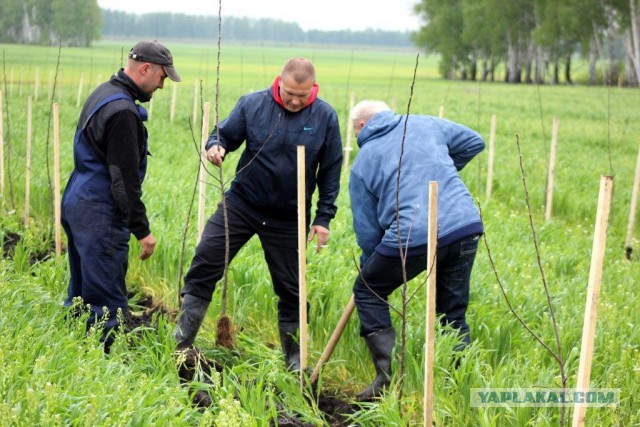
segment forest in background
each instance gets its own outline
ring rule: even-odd
[[[640,0],[453,0],[445,2],[437,0],[417,0],[414,11],[422,23],[416,31],[388,31],[373,29],[361,31],[341,30],[337,31],[303,30],[298,23],[265,18],[257,19],[223,16],[221,36],[223,42],[273,43],[389,47],[414,47],[440,56],[440,76],[449,79],[472,80],[502,80],[509,83],[531,83],[570,84],[574,82],[573,67],[578,60],[588,64],[588,84],[639,86],[640,77]],[[134,14],[118,11],[100,9],[96,0],[3,0],[0,4],[0,42],[48,45],[87,46],[101,38],[145,38],[193,40],[218,40],[218,17],[167,13]]]

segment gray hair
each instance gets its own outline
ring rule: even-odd
[[[390,107],[386,103],[382,101],[372,100],[362,100],[352,108],[350,113],[350,117],[352,121],[358,121],[362,120],[366,123],[369,119],[377,113],[384,111],[391,111]]]

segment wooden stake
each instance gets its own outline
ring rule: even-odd
[[[602,176],[601,178],[596,219],[594,230],[594,237],[585,311],[583,325],[583,330],[579,366],[576,389],[579,391],[589,389],[590,376],[593,355],[600,287],[606,246],[606,237],[613,185],[613,176]],[[573,427],[583,426],[585,422],[586,406],[582,404],[575,404],[573,415]]]
[[[438,117],[440,118],[444,118],[445,107],[442,104],[439,108],[439,113]]]
[[[192,119],[193,127],[196,128],[198,120],[197,121],[198,115],[198,107],[199,103],[198,92],[198,82],[200,82],[196,79],[194,83],[194,91],[193,106]]]
[[[80,76],[80,80],[78,88],[76,104],[76,107],[79,107],[82,95],[83,86],[84,76],[84,72],[82,72]]]
[[[5,182],[4,159],[4,148],[3,125],[3,94],[0,90],[0,197],[1,201],[0,205],[3,206],[5,205]]]
[[[31,169],[31,148],[32,140],[31,142],[32,130],[32,97],[28,96],[27,113],[27,124],[26,147],[26,159],[25,182],[25,197],[24,220],[24,225],[26,229],[29,225],[30,201],[30,191]]]
[[[59,143],[60,139],[59,130],[59,104],[54,102],[53,107],[54,146],[54,223],[55,247],[56,255],[60,256],[62,251],[61,236],[61,212],[60,195],[61,191],[60,180],[60,164]]]
[[[342,315],[331,336],[322,354],[315,367],[310,379],[311,384],[315,383],[319,375],[321,367],[329,360],[347,324],[349,319],[355,308],[355,303],[354,298],[352,295]]]
[[[391,104],[390,106],[391,110],[395,112],[397,108],[397,98],[394,96],[391,100]]]
[[[170,116],[170,122],[173,122],[174,120],[176,104],[177,92],[177,84],[173,83],[172,99],[171,103]]]
[[[297,188],[298,210],[298,251],[299,273],[299,327],[300,335],[299,339],[300,353],[300,379],[301,389],[304,389],[304,375],[307,364],[307,303],[306,280],[306,183],[305,170],[306,166],[304,146],[297,146]]]
[[[495,142],[496,122],[497,118],[494,113],[491,118],[490,137],[489,141],[488,162],[487,182],[486,187],[486,199],[487,201],[491,198],[494,165],[495,147]]]
[[[545,219],[547,221],[551,220],[552,212],[553,193],[554,175],[556,163],[557,142],[557,138],[559,122],[557,116],[554,116],[553,122],[551,146],[550,158],[547,183],[546,196]]]
[[[198,213],[197,242],[200,242],[205,224],[205,206],[207,179],[207,175],[206,164],[207,160],[205,147],[209,134],[209,122],[210,102],[205,102],[203,105],[203,115],[201,135],[201,143],[200,152],[201,156],[200,160],[199,177],[199,188]]]
[[[630,210],[628,223],[627,230],[627,235],[625,245],[626,250],[628,259],[631,259],[632,247],[632,242],[635,220],[638,202],[638,195],[640,187],[640,146],[639,148],[637,162],[635,171],[634,180],[632,191]]]
[[[435,312],[436,292],[436,277],[437,241],[438,225],[437,221],[438,201],[438,183],[430,180],[429,185],[428,239],[427,266],[426,310],[425,360],[423,418],[424,422],[423,425],[429,427],[433,425],[434,402],[433,403],[434,359]]]
[[[153,98],[151,98],[149,102],[148,109],[147,113],[148,113],[147,121],[150,121],[152,116],[153,104]]]
[[[355,102],[355,92],[351,92],[350,99],[350,104],[347,116],[346,144],[344,149],[343,164],[343,172],[349,171],[350,159],[350,154],[353,149],[351,145],[353,130],[353,123],[350,116],[351,110],[353,109]]]

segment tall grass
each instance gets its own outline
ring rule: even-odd
[[[211,393],[215,405],[202,412],[190,406],[190,389],[180,387],[174,362],[171,320],[160,319],[157,330],[144,330],[117,341],[110,357],[104,357],[95,334],[86,337],[81,322],[66,320],[62,306],[68,275],[65,256],[35,262],[33,255],[50,246],[48,192],[44,152],[48,107],[46,83],[57,59],[57,48],[3,45],[8,69],[21,70],[22,96],[18,95],[19,80],[8,82],[11,123],[13,189],[19,207],[15,213],[5,209],[0,223],[0,236],[13,231],[23,235],[12,256],[0,260],[0,330],[4,331],[0,347],[0,425],[265,425],[278,422],[278,410],[291,411],[312,425],[324,422],[316,405],[304,397],[295,378],[285,374],[277,347],[276,300],[258,240],[251,241],[232,262],[229,271],[229,313],[240,331],[238,355],[219,354],[212,343],[221,300],[217,291],[196,343],[208,354],[228,361],[220,383],[197,385]],[[615,178],[591,386],[621,389],[621,406],[587,410],[588,425],[632,425],[640,423],[640,381],[637,284],[640,280],[638,260],[626,261],[623,248],[640,127],[637,117],[640,92],[631,89],[573,86],[534,86],[437,80],[437,57],[421,59],[411,110],[416,113],[437,115],[439,106],[444,104],[447,117],[476,129],[488,139],[491,114],[497,114],[496,158],[492,199],[484,201],[487,154],[482,152],[461,174],[482,207],[487,237],[500,277],[520,315],[548,343],[554,339],[527,218],[514,134],[519,133],[542,259],[559,324],[570,387],[575,384],[600,174],[610,174],[610,157]],[[435,418],[438,425],[558,425],[559,408],[470,408],[470,388],[559,387],[560,379],[556,364],[508,313],[484,249],[480,248],[474,267],[468,316],[473,342],[456,369],[453,362],[454,336],[444,333],[436,337]],[[175,310],[182,235],[199,160],[193,147],[188,116],[192,111],[194,79],[203,79],[203,100],[212,100],[215,80],[215,45],[169,44],[184,82],[179,85],[175,122],[169,122],[172,83],[155,95],[149,127],[151,156],[143,196],[158,245],[151,260],[139,262],[137,244],[133,239],[128,284],[133,291],[145,291]],[[293,56],[308,56],[316,64],[321,96],[336,108],[345,131],[349,94],[355,90],[357,99],[378,98],[405,110],[413,73],[415,52],[348,51],[319,47],[222,46],[219,117],[225,118],[241,94],[269,86],[286,60]],[[345,173],[328,251],[308,251],[310,363],[318,358],[350,296],[359,253],[353,233]],[[63,184],[72,169],[72,139],[79,111],[75,104],[80,73],[85,72],[85,94],[117,69],[132,43],[104,42],[91,49],[62,49],[61,64],[62,75],[55,101],[61,103],[61,158]],[[416,299],[409,306],[407,336],[407,367],[402,402],[396,389],[380,402],[363,406],[353,417],[359,425],[417,425],[421,421],[425,303]],[[373,378],[373,367],[354,314],[320,379],[324,389],[349,399]],[[40,74],[40,96],[34,105],[32,227],[26,231],[21,225],[26,131],[26,95],[33,93],[36,67]],[[552,117],[560,119],[553,216],[550,222],[542,221]],[[184,269],[194,254],[196,232],[190,230]],[[225,173],[231,175],[239,155],[233,152],[224,163]],[[210,214],[220,197],[213,185],[207,195]],[[423,276],[408,284],[413,290],[425,280]],[[400,307],[400,292],[392,296],[391,303]]]

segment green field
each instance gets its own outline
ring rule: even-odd
[[[215,326],[221,302],[218,288],[196,343],[209,357],[227,360],[220,382],[199,385],[211,395],[214,405],[203,411],[192,406],[188,388],[180,386],[173,351],[173,319],[159,317],[158,324],[117,340],[110,356],[105,358],[95,334],[86,339],[82,323],[67,321],[61,308],[67,285],[67,257],[44,256],[52,247],[52,217],[49,187],[54,162],[50,97],[60,105],[61,174],[63,186],[72,170],[72,139],[81,105],[91,90],[119,68],[133,42],[103,42],[90,49],[62,48],[57,77],[58,49],[1,44],[5,174],[0,236],[4,242],[15,232],[22,240],[0,259],[0,366],[0,425],[257,425],[276,425],[284,415],[315,425],[329,425],[315,401],[302,394],[296,379],[286,373],[280,358],[275,297],[257,239],[241,251],[230,267],[229,313],[238,329],[238,352],[229,354],[215,347]],[[608,231],[590,386],[620,390],[620,405],[587,410],[586,426],[640,426],[640,335],[638,331],[640,226],[635,227],[633,260],[626,260],[624,247],[640,133],[638,89],[577,86],[537,86],[439,80],[436,57],[420,54],[410,112],[435,115],[443,105],[445,117],[478,130],[488,142],[492,114],[497,116],[495,171],[491,200],[485,197],[488,157],[486,149],[461,174],[482,209],[487,241],[500,278],[517,313],[552,349],[557,349],[530,228],[516,142],[519,137],[541,260],[559,327],[569,388],[576,384],[600,177],[614,175],[614,191]],[[169,120],[174,83],[167,80],[165,89],[155,93],[148,124],[151,156],[143,198],[158,245],[152,258],[141,263],[137,243],[132,240],[128,288],[176,310],[184,228],[189,223],[183,269],[188,268],[196,243],[196,209],[189,210],[198,168],[199,125],[191,132],[195,88],[202,86],[202,101],[215,103],[217,46],[167,43],[184,82],[177,85],[174,120]],[[560,407],[471,407],[471,388],[560,388],[559,366],[511,314],[499,288],[486,248],[482,244],[473,271],[468,317],[473,343],[456,370],[452,362],[453,336],[446,334],[436,336],[435,419],[438,426],[533,426],[560,425]],[[417,51],[337,50],[325,47],[222,45],[220,70],[219,117],[224,119],[242,93],[270,86],[287,58],[305,56],[315,62],[321,97],[336,107],[344,136],[351,92],[358,99],[383,99],[402,113],[407,111]],[[309,365],[314,366],[349,298],[359,252],[351,225],[348,173],[344,173],[328,252],[308,251]],[[351,425],[418,425],[422,423],[425,291],[408,304],[406,366],[402,392],[397,388],[380,401],[357,409]],[[321,378],[321,389],[348,402],[373,378],[374,371],[354,315]],[[28,95],[34,96],[38,82],[38,97],[34,99],[30,226],[23,226]],[[553,116],[560,119],[552,220],[544,221],[544,206]],[[207,213],[211,215],[221,194],[212,184],[207,193]],[[229,155],[223,170],[231,179],[239,152]],[[424,276],[408,284],[413,291],[423,284]],[[390,301],[398,308],[402,304],[399,290]],[[565,422],[570,422],[573,407],[568,407]]]

